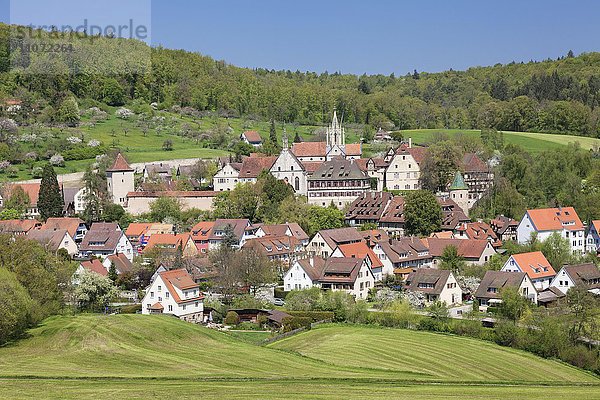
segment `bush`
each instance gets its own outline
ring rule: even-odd
[[[240,323],[240,319],[238,314],[237,313],[233,311],[228,311],[224,320],[224,324],[230,326],[234,325],[238,325]]]
[[[443,320],[431,318],[422,318],[417,324],[417,330],[429,331],[436,332],[450,332],[449,324],[443,321]]]
[[[285,299],[287,295],[289,292],[284,291],[282,288],[275,288],[274,291],[274,297],[277,298]]]
[[[69,150],[63,152],[63,156],[65,161],[80,160],[93,159],[97,156],[106,153],[106,148],[102,146],[95,147],[79,147]]]
[[[120,313],[123,314],[135,314],[139,311],[140,313],[142,309],[142,305],[140,304],[134,304],[130,305],[126,305],[121,307],[120,309]]]
[[[453,320],[450,325],[450,330],[451,332],[461,336],[466,336],[476,338],[484,339],[487,334],[486,329],[479,320]]]
[[[569,363],[574,366],[592,371],[596,373],[600,373],[600,362],[597,355],[595,351],[591,351],[586,347],[582,345],[577,345],[573,346],[569,346],[561,350],[560,358],[564,361]]]
[[[260,324],[249,322],[241,322],[233,327],[232,329],[237,330],[262,330],[262,326]]]
[[[418,323],[421,317],[413,313],[410,305],[407,301],[397,300],[390,304],[381,312],[371,313],[369,319],[371,322],[381,326],[390,327],[409,328]]]
[[[288,311],[284,311],[291,316],[295,317],[304,318],[309,318],[312,322],[316,322],[330,320],[334,320],[334,313],[329,311]]]
[[[290,316],[291,317],[286,317],[282,319],[283,327],[283,332],[288,332],[292,331],[296,329],[303,328],[310,329],[312,321],[312,319],[308,317],[304,317]]]
[[[519,329],[514,323],[503,321],[498,321],[494,329],[495,337],[495,342],[499,344],[504,346],[517,347],[519,340]]]

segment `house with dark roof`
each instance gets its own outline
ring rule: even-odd
[[[443,239],[432,237],[423,239],[429,249],[429,253],[433,259],[433,266],[436,267],[440,263],[444,251],[448,246],[452,246],[456,247],[459,256],[461,256],[467,263],[475,265],[482,265],[489,261],[493,255],[497,254],[496,250],[488,240],[462,239]]]
[[[331,257],[325,260],[325,264],[322,275],[319,279],[319,285],[323,290],[345,291],[351,294],[357,299],[366,299],[370,289],[374,287],[375,277],[366,260],[362,258],[348,257]]]
[[[71,256],[72,256],[78,253],[78,246],[67,230],[61,229],[54,230],[48,229],[43,230],[39,229],[32,229],[27,234],[27,238],[36,241],[48,251],[56,253],[61,249],[64,249]]]
[[[239,177],[240,171],[242,167],[242,163],[234,162],[227,162],[218,170],[213,179],[214,190],[218,192],[221,191],[230,191],[234,189],[239,182]]]
[[[209,236],[208,241],[209,250],[216,249],[222,244],[223,240],[226,236],[227,232],[232,232],[232,237],[236,243],[234,246],[240,248],[244,244],[246,240],[255,236],[247,234],[246,229],[251,226],[249,219],[217,219],[214,224]]]
[[[369,191],[362,194],[351,203],[347,210],[345,217],[347,223],[351,226],[359,226],[365,224],[379,224],[383,214],[392,200],[392,194],[388,192],[375,192]]]
[[[110,255],[120,253],[124,254],[132,262],[134,254],[133,248],[126,235],[116,223],[97,222],[93,224],[90,229],[86,234],[79,248],[80,255],[87,257],[95,256],[104,259]]]
[[[486,272],[477,290],[475,291],[474,296],[482,311],[486,311],[488,306],[497,305],[502,302],[502,290],[506,288],[514,288],[524,297],[536,304],[537,304],[537,290],[526,273],[522,272],[486,271]]]
[[[502,268],[501,271],[510,272],[523,272],[527,274],[538,291],[547,289],[556,275],[555,271],[541,251],[537,251],[535,252],[531,252],[511,255]]]
[[[558,289],[562,292],[566,294],[570,288],[577,286],[582,286],[591,291],[600,289],[600,269],[592,263],[583,263],[585,264],[571,265],[566,265],[562,267],[551,282],[550,286]]]
[[[381,241],[375,244],[373,250],[383,265],[382,270],[382,276],[396,274],[396,270],[401,270],[421,268],[430,268],[432,264],[432,257],[429,252],[429,249],[423,240],[414,236],[406,237],[391,238],[387,241]]]
[[[305,247],[309,241],[309,237],[300,226],[300,225],[294,222],[292,223],[287,223],[282,224],[261,224],[256,230],[254,234],[256,237],[273,236],[286,236],[293,237]]]
[[[523,244],[530,240],[531,234],[535,232],[539,241],[544,241],[554,233],[558,233],[563,238],[567,239],[573,253],[580,254],[585,253],[585,227],[581,221],[577,213],[573,207],[560,207],[556,208],[551,208],[527,210],[519,224],[517,230],[517,238],[519,243]]]
[[[454,230],[454,238],[461,239],[486,240],[490,241],[493,247],[498,248],[502,246],[502,242],[491,227],[491,226],[484,222],[465,222],[458,225]]]
[[[359,242],[363,241],[363,237],[359,231],[355,228],[349,227],[344,228],[330,229],[318,231],[308,245],[307,252],[311,255],[316,256],[320,256],[325,258],[330,257],[333,252],[339,245]]]
[[[462,303],[462,290],[458,284],[456,279],[450,270],[426,269],[421,268],[415,270],[408,275],[405,281],[405,289],[412,292],[419,292],[423,294],[426,305],[429,305],[437,301],[441,301],[447,305],[450,305]]]
[[[488,164],[481,160],[479,156],[475,153],[465,153],[462,160],[460,167],[464,181],[468,188],[469,201],[472,206],[475,202],[483,197],[493,185],[494,179],[493,169]]]
[[[301,257],[305,254],[304,247],[299,240],[292,236],[283,235],[279,236],[270,235],[268,236],[259,237],[248,239],[241,248],[248,249],[253,249],[266,257],[270,260],[280,263],[281,267],[283,271],[287,270],[292,262],[296,259]]]
[[[125,274],[133,272],[133,265],[131,261],[123,254],[119,253],[119,254],[110,255],[101,263],[107,271],[110,271],[111,266],[114,265],[117,275]]]
[[[490,221],[490,227],[496,234],[499,239],[504,242],[509,241],[517,242],[517,229],[520,222],[511,218],[501,215],[500,215]]]
[[[261,137],[257,131],[244,131],[240,136],[240,140],[255,147],[261,147],[263,143]]]
[[[385,175],[386,171],[389,166],[389,161],[383,158],[370,158],[366,159],[360,159],[356,160],[359,166],[364,173],[370,178],[372,182],[376,182],[376,186],[373,188],[379,191],[383,191],[385,187]]]
[[[342,208],[353,201],[371,188],[369,177],[361,171],[356,161],[352,159],[335,159],[323,163],[312,175],[308,177],[308,203],[318,205],[325,207],[333,203],[337,208]]]
[[[185,269],[178,269],[168,271],[160,272],[156,278],[146,290],[146,294],[142,302],[142,314],[171,314],[187,322],[200,323],[203,321],[203,304],[204,296],[201,292],[199,286]]]

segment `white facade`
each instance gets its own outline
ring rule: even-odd
[[[319,256],[325,258],[329,258],[335,249],[330,247],[319,232],[318,232],[308,244],[306,249],[309,254],[313,256]]]
[[[585,253],[586,245],[586,239],[584,236],[584,229],[576,230],[572,230],[564,228],[559,230],[537,230],[528,213],[526,213],[520,222],[517,228],[517,239],[518,243],[523,244],[530,240],[532,233],[537,232],[537,239],[540,241],[545,241],[555,232],[559,233],[561,237],[567,239],[573,253],[580,254]]]
[[[314,286],[319,286],[318,281],[313,281],[307,273],[296,260],[292,266],[285,274],[283,278],[285,291],[308,289]]]
[[[78,245],[68,232],[65,232],[64,236],[59,247],[59,249],[65,249],[68,253],[71,257],[72,256],[78,253]]]
[[[455,277],[453,273],[451,272],[439,296],[439,300],[444,303],[448,305],[462,303],[462,290]]]
[[[229,164],[226,164],[222,169],[218,171],[213,180],[214,186],[214,191],[229,191],[233,190],[239,181],[239,171],[234,168]]]
[[[74,197],[74,210],[75,214],[82,214],[85,210],[87,203],[86,196],[87,198],[87,189],[84,187],[77,192]]]
[[[174,294],[169,289],[160,273],[147,289],[142,304],[142,314],[152,314],[151,306],[159,302],[163,308],[162,314],[171,314],[188,321],[193,322],[202,322],[203,304],[202,299],[198,299],[200,292],[198,287],[187,290],[181,290],[174,286],[171,286],[181,300],[180,302],[176,302]]]
[[[554,287],[558,289],[562,292],[566,294],[570,288],[574,287],[575,283],[564,268],[561,269],[554,278],[550,284],[550,286]]]
[[[420,168],[417,162],[410,153],[406,151],[401,154],[395,154],[390,163],[385,173],[386,188],[389,190],[418,190],[420,187]]]
[[[124,207],[126,204],[127,198],[127,194],[134,191],[134,171],[107,171],[107,183],[108,193],[112,194],[113,203],[118,204]]]
[[[600,232],[598,232],[597,226],[600,227],[600,221],[591,221],[590,228],[586,237],[586,244],[585,251],[594,253],[595,252],[600,252]]]
[[[282,151],[270,170],[270,173],[277,179],[286,181],[294,190],[296,194],[307,196],[307,174],[299,160],[284,146]]]
[[[555,275],[536,278],[529,276],[526,271],[522,269],[511,255],[502,268],[501,271],[506,272],[523,272],[527,274],[531,280],[536,289],[539,291],[546,289],[550,286],[553,279]]]
[[[370,289],[374,287],[375,281],[375,277],[367,262],[363,260],[356,280],[354,283],[353,288],[348,292],[351,294],[357,299],[367,299]],[[333,291],[337,290],[332,288]]]

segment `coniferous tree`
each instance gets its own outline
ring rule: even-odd
[[[51,164],[46,164],[44,168],[39,192],[38,205],[39,212],[41,217],[44,221],[51,217],[59,217],[62,215],[64,204],[63,197],[58,183],[57,176]]]
[[[272,144],[276,147],[277,147],[277,139],[275,123],[274,119],[271,119],[270,124],[270,129],[269,138]]]

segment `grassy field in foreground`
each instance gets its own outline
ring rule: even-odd
[[[536,153],[555,148],[559,148],[570,143],[578,142],[583,149],[591,149],[595,146],[600,146],[600,139],[587,137],[568,135],[554,134],[504,131],[504,138],[505,144],[513,144],[521,146],[527,151],[532,153]],[[426,144],[433,138],[436,133],[441,133],[449,135],[460,133],[470,136],[479,137],[481,132],[477,130],[445,129],[419,129],[415,130],[403,130],[404,137],[407,138],[411,137],[414,143],[419,144]]]
[[[385,371],[397,371],[408,370],[441,379],[448,379],[462,381],[489,381],[498,380],[548,382],[567,381],[573,382],[597,380],[590,375],[570,366],[538,357],[530,353],[499,346],[493,343],[469,338],[418,331],[356,326],[345,326],[333,325],[318,328],[274,343],[271,347],[296,352],[304,356],[324,361],[337,366],[378,369]]]
[[[593,398],[600,390],[600,380],[592,375],[563,364],[475,340],[429,333],[367,327],[334,325],[321,327],[266,347],[257,346],[223,333],[190,324],[165,316],[120,315],[114,316],[83,315],[74,317],[53,317],[31,331],[29,337],[0,349],[0,398],[259,398],[263,399],[298,398],[460,398],[484,399],[507,398]]]

